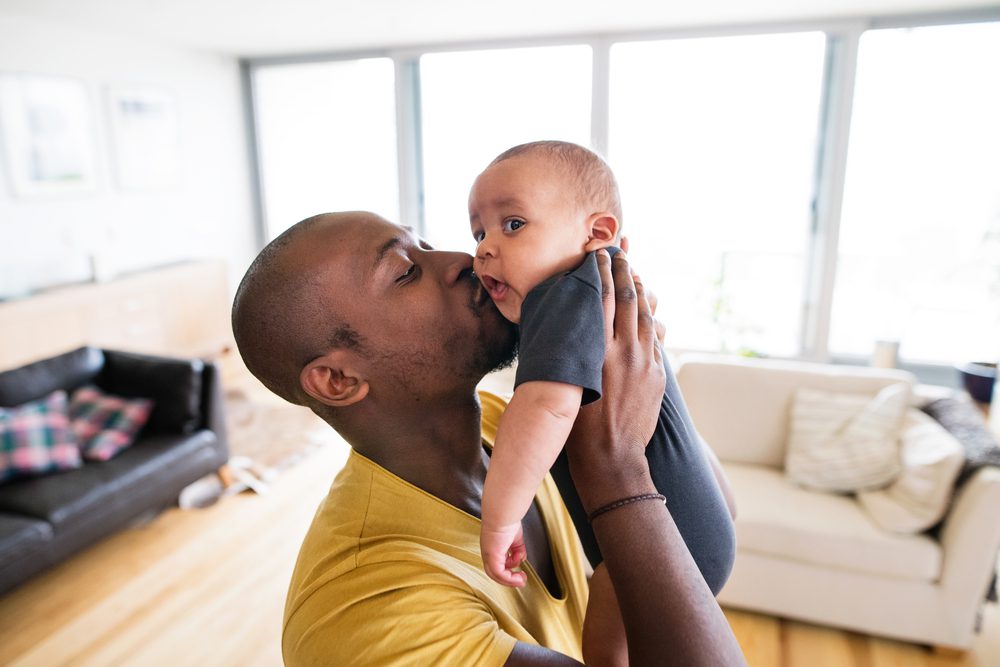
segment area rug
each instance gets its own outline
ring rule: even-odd
[[[227,425],[231,457],[245,457],[262,467],[280,472],[302,460],[318,448],[328,446],[347,446],[331,427],[305,408],[286,403],[268,394],[241,388],[230,388],[225,395]]]

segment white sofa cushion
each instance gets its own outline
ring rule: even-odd
[[[905,382],[910,388],[916,383],[915,376],[907,372],[893,369],[830,365],[688,353],[681,356],[675,373],[696,428],[721,460],[766,465],[780,469],[784,462],[790,410],[795,390],[802,386],[830,391],[873,395],[890,383]]]
[[[885,489],[858,493],[858,500],[877,524],[887,530],[900,533],[918,533],[931,527],[943,517],[949,505],[955,480],[964,465],[965,455],[961,443],[934,420],[918,410],[909,409],[901,438],[901,453],[903,472],[897,480]]]
[[[768,467],[724,462],[723,466],[731,482],[738,507],[736,526],[738,549],[804,563],[906,580],[936,581],[941,574],[942,552],[938,543],[923,535],[895,535],[877,527],[853,496],[835,495],[805,490],[786,479],[782,472]]]
[[[897,478],[901,471],[898,437],[907,405],[908,391],[905,385],[898,383],[883,388],[875,395],[833,392],[804,388],[799,389],[794,393],[784,471],[791,480],[808,488],[822,491],[845,492],[882,488]]]

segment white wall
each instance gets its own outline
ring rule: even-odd
[[[227,260],[233,281],[239,279],[255,249],[247,146],[237,60],[179,47],[0,15],[0,73],[35,73],[73,77],[83,82],[89,94],[98,166],[98,184],[95,193],[40,199],[15,198],[3,164],[0,160],[0,296],[20,288],[30,289],[90,279],[89,255],[98,248],[112,271],[125,272],[189,258],[218,256]],[[160,192],[124,192],[116,185],[112,165],[106,86],[123,84],[148,85],[168,92],[176,102],[182,171],[179,185]]]

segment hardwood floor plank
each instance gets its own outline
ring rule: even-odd
[[[346,446],[321,451],[277,480],[267,496],[244,495],[228,498],[211,508],[190,512],[172,508],[149,525],[119,533],[0,599],[0,665],[112,665],[243,664],[280,665],[280,622],[287,586],[298,547],[319,502],[346,456]],[[247,658],[234,663],[234,654]]]
[[[845,665],[854,665],[858,651],[857,640],[846,633],[827,628],[797,622],[783,621],[786,627],[786,640],[782,647],[784,655],[782,664],[794,667],[800,666],[819,667],[841,667]],[[857,667],[868,667],[863,664]]]
[[[742,650],[749,664],[755,667],[781,667],[782,644],[780,619],[742,611],[730,609],[724,609],[725,614],[740,644]]]

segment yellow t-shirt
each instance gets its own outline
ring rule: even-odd
[[[518,640],[539,644],[579,659],[588,587],[579,541],[553,480],[547,476],[536,498],[546,528],[563,597],[554,599],[529,564],[527,585],[519,590],[495,583],[484,573],[479,547],[480,520],[415,487],[353,451],[316,514],[301,547],[286,601],[282,647],[284,661],[289,667],[359,665],[503,665]],[[505,402],[481,391],[483,410],[483,440],[491,445]]]

